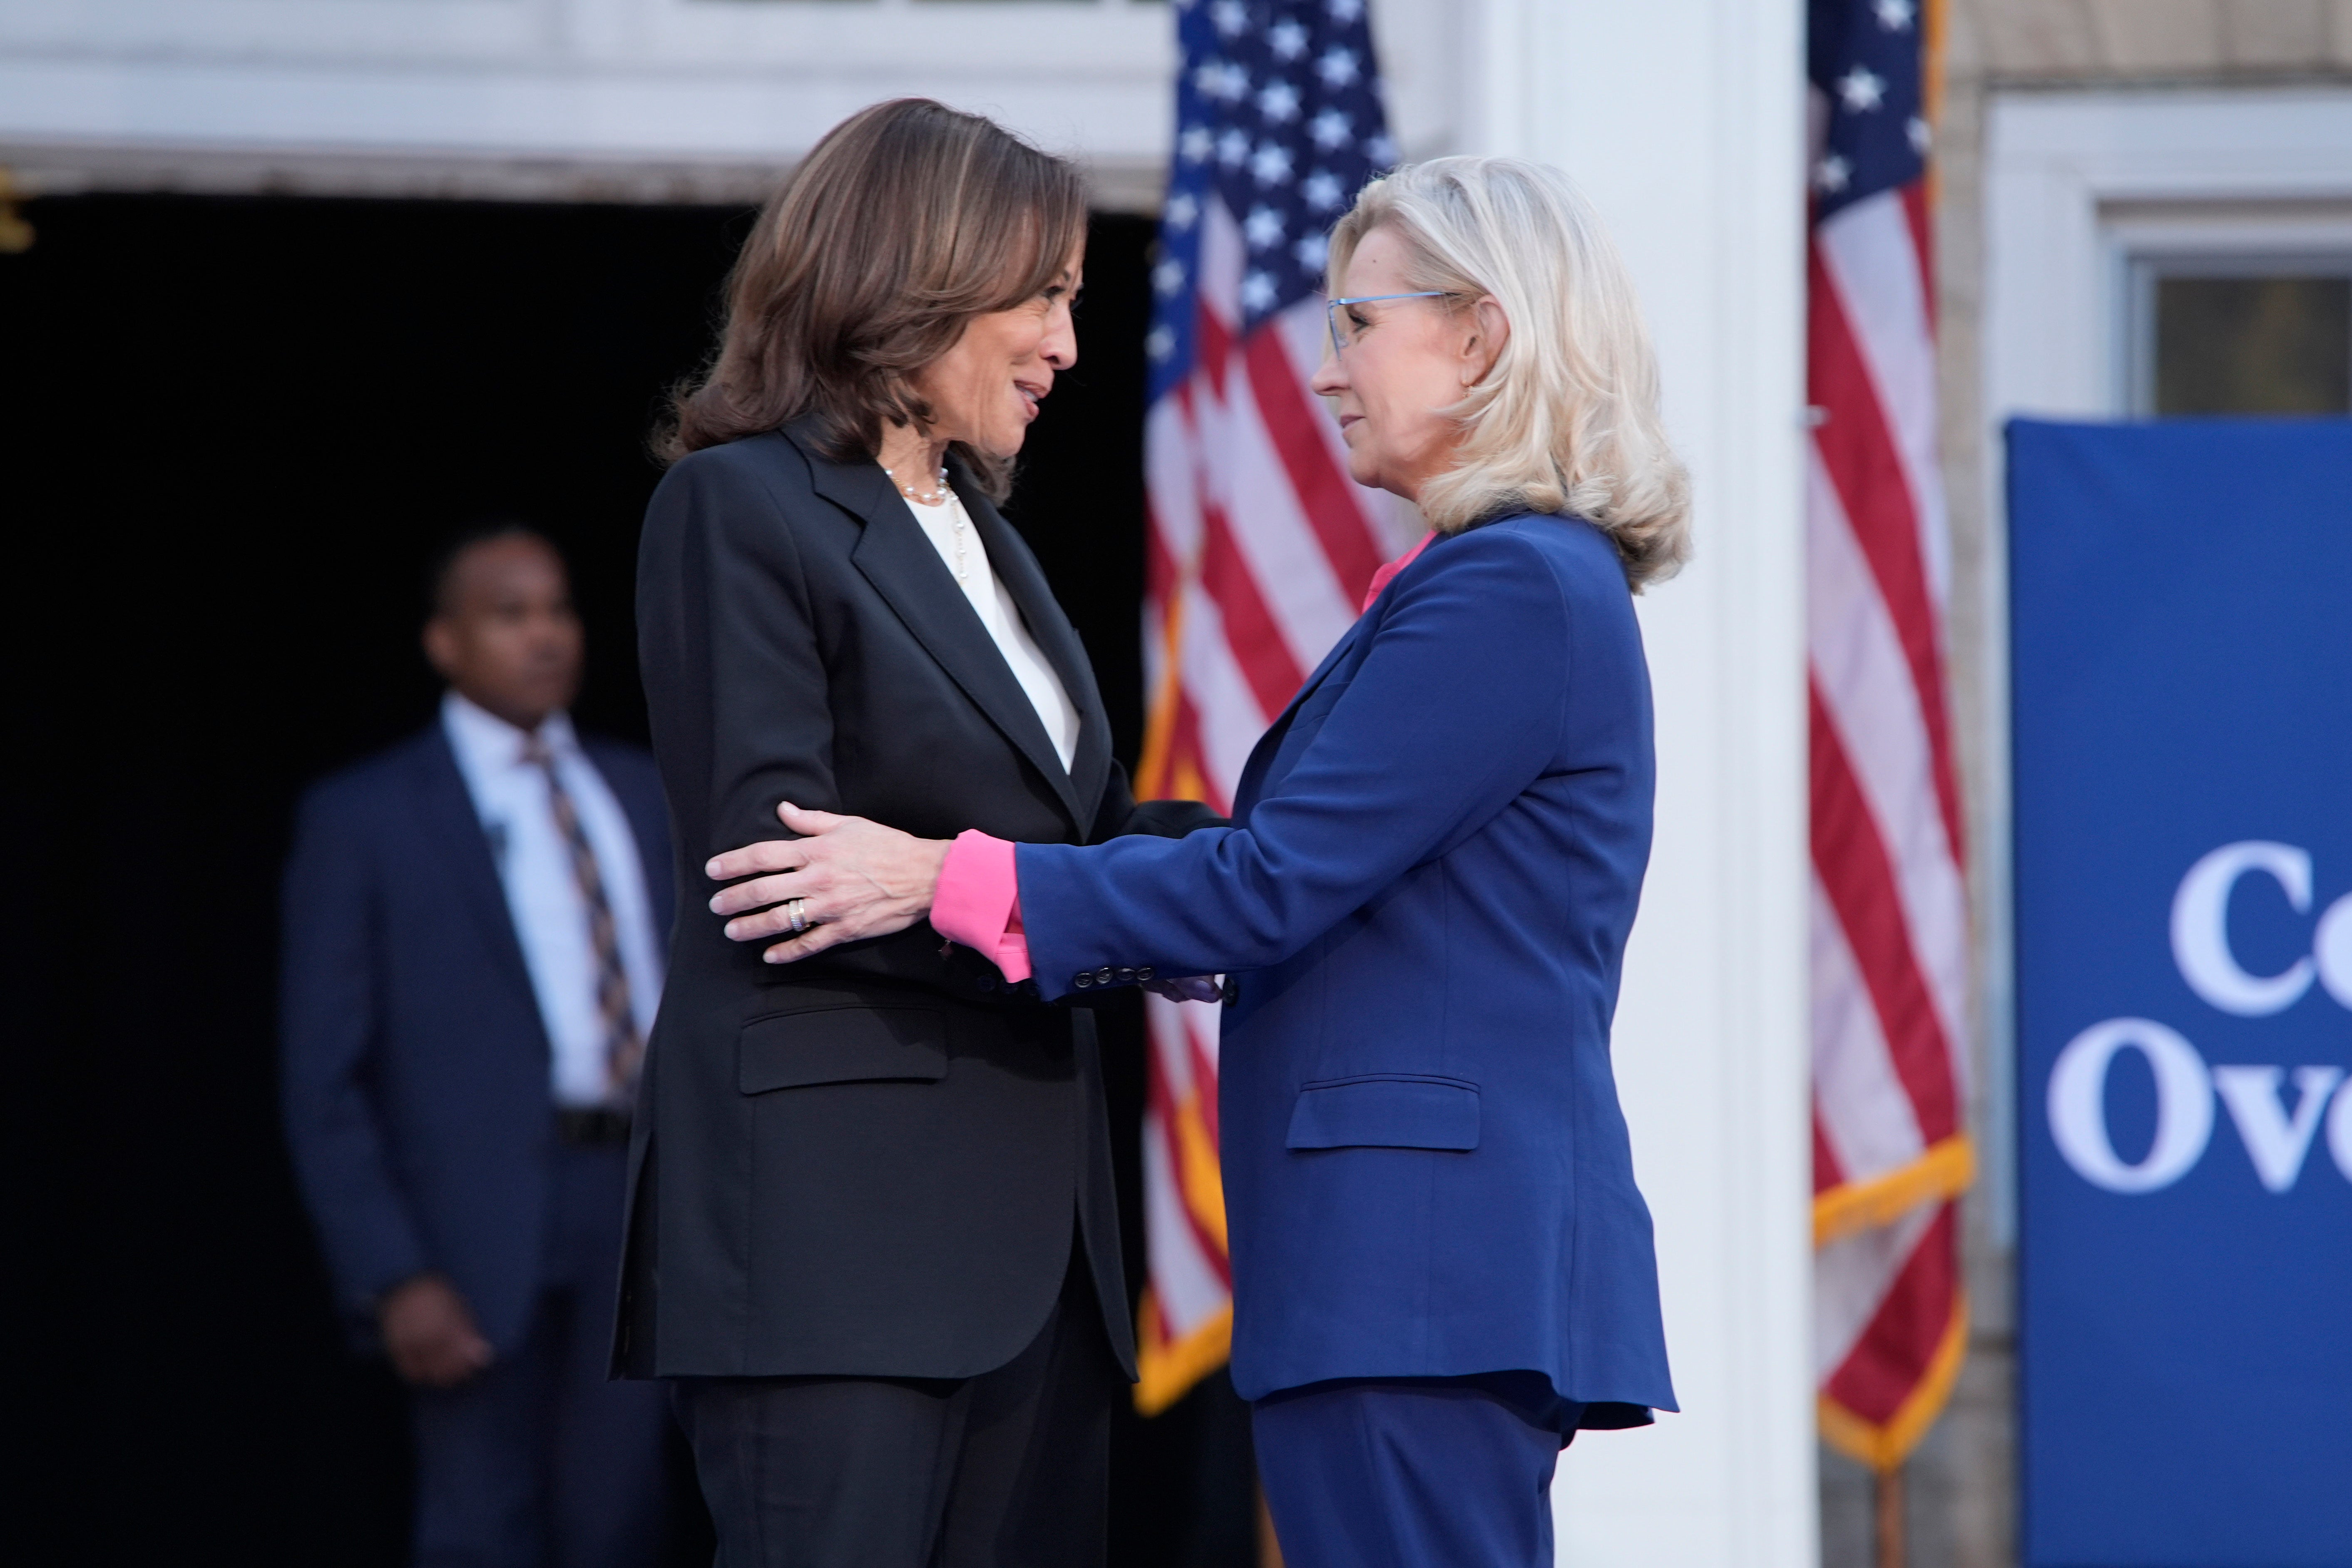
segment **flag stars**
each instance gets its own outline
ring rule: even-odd
[[[1886,81],[1859,63],[1835,84],[1842,103],[1849,112],[1861,113],[1875,110],[1883,105]]]
[[[1204,163],[1214,150],[1214,135],[1205,124],[1193,124],[1184,128],[1178,138],[1179,153],[1186,163]]]
[[[1253,270],[1244,277],[1241,289],[1241,300],[1245,311],[1254,315],[1271,310],[1280,296],[1272,274],[1260,270]]]
[[[1248,159],[1251,151],[1249,134],[1237,128],[1229,128],[1218,137],[1217,154],[1220,163],[1230,167],[1237,167]]]
[[[1296,242],[1293,247],[1293,253],[1301,268],[1310,272],[1318,273],[1325,268],[1328,258],[1328,241],[1327,237],[1319,233],[1310,235]]]
[[[1158,263],[1151,273],[1154,289],[1161,296],[1173,296],[1183,289],[1187,283],[1186,269],[1181,261],[1173,258],[1167,258]]]
[[[1924,159],[1929,153],[1932,138],[1929,123],[1924,118],[1916,115],[1908,119],[1906,129],[1909,142],[1914,153]]]
[[[1305,50],[1307,41],[1307,30],[1294,20],[1286,20],[1276,25],[1268,33],[1269,47],[1276,58],[1283,61],[1295,60]]]
[[[1299,110],[1299,95],[1297,88],[1287,81],[1277,79],[1258,93],[1257,102],[1260,112],[1267,121],[1276,124],[1286,123],[1297,116]]]
[[[1286,233],[1286,226],[1282,215],[1272,207],[1261,205],[1253,209],[1243,225],[1244,237],[1250,248],[1259,250],[1269,249],[1280,243]]]
[[[1248,93],[1249,79],[1246,69],[1238,63],[1213,59],[1203,63],[1194,73],[1195,88],[1206,98],[1237,102]]]
[[[1315,144],[1327,152],[1346,144],[1352,132],[1352,121],[1349,116],[1336,108],[1326,108],[1309,122],[1308,129]]]
[[[1374,168],[1383,170],[1392,167],[1399,161],[1395,143],[1390,136],[1384,132],[1372,136],[1366,143],[1366,153]]]
[[[1152,360],[1163,362],[1172,354],[1176,346],[1176,334],[1171,327],[1164,323],[1154,327],[1147,336],[1146,344],[1148,353]]]
[[[1261,144],[1250,160],[1250,171],[1260,185],[1289,182],[1292,176],[1292,158],[1288,150],[1277,142],[1269,141]]]
[[[1350,85],[1356,81],[1360,74],[1359,61],[1353,51],[1334,45],[1316,64],[1316,70],[1327,88],[1336,90]]]
[[[1843,192],[1851,182],[1852,165],[1843,156],[1833,153],[1821,161],[1815,167],[1813,179],[1814,188],[1826,195],[1835,195]]]
[[[1163,220],[1168,227],[1179,231],[1189,230],[1198,218],[1199,205],[1197,197],[1189,192],[1180,191],[1171,195],[1164,206]]]
[[[1220,34],[1227,37],[1238,37],[1248,26],[1248,8],[1243,0],[1217,0],[1210,8],[1211,19]]]
[[[1340,205],[1345,194],[1339,179],[1328,170],[1316,170],[1303,182],[1301,189],[1306,201],[1317,211],[1331,211]]]
[[[1351,23],[1362,16],[1364,9],[1363,0],[1328,0],[1327,11],[1335,21],[1344,24]]]
[[[1916,7],[1912,0],[1874,0],[1873,10],[1882,30],[1892,33],[1909,30],[1916,16]]]

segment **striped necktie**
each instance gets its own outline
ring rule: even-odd
[[[545,742],[535,733],[526,741],[521,760],[541,768],[546,778],[553,819],[566,847],[588,921],[595,963],[597,1007],[604,1036],[608,1092],[614,1105],[626,1107],[632,1100],[645,1047],[635,1018],[629,983],[619,949],[616,924],[593,847]]]

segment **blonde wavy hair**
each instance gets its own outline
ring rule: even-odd
[[[1613,541],[1633,589],[1671,576],[1690,554],[1688,474],[1668,444],[1659,414],[1657,365],[1628,274],[1591,205],[1562,173],[1514,158],[1455,156],[1403,166],[1368,185],[1331,236],[1328,279],[1333,293],[1358,244],[1376,227],[1395,232],[1408,250],[1407,288],[1444,291],[1448,308],[1464,311],[1491,295],[1509,322],[1510,336],[1493,367],[1451,411],[1465,429],[1454,468],[1423,485],[1418,506],[1433,529],[1452,534],[1497,514],[1519,511],[1576,514],[1594,523]]]

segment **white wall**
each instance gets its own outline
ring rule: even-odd
[[[1658,710],[1660,787],[1656,845],[1619,1015],[1615,1056],[1641,1178],[1657,1223],[1669,1346],[1684,1412],[1641,1432],[1585,1435],[1564,1458],[1555,1498],[1563,1563],[1662,1568],[1810,1568],[1818,1562],[1810,1338],[1810,1147],[1805,973],[1806,774],[1800,463],[1802,434],[1802,11],[1792,0],[1483,0],[1466,38],[1454,135],[1459,150],[1533,155],[1566,168],[1597,203],[1633,269],[1663,362],[1668,423],[1695,475],[1698,558],[1641,603]]]
[[[848,112],[883,97],[918,92],[992,114],[1052,148],[1086,156],[1119,205],[1153,205],[1172,133],[1173,39],[1168,5],[1138,0],[0,0],[0,160],[25,168],[35,189],[80,182],[498,195],[642,194],[744,194],[711,178],[716,170],[748,170],[755,189]]]
[[[2279,251],[2341,248],[2352,228],[2352,88],[2317,87],[1997,92],[1989,110],[1984,167],[1987,237],[1983,414],[1993,426],[2017,413],[2099,419],[2126,412],[2124,278],[2132,249]]]

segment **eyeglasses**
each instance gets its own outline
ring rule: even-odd
[[[1363,303],[1430,297],[1445,297],[1447,290],[1423,290],[1391,295],[1334,298],[1327,300],[1327,320],[1335,353],[1342,352],[1352,344],[1356,329],[1350,324],[1344,324],[1340,308]]]

